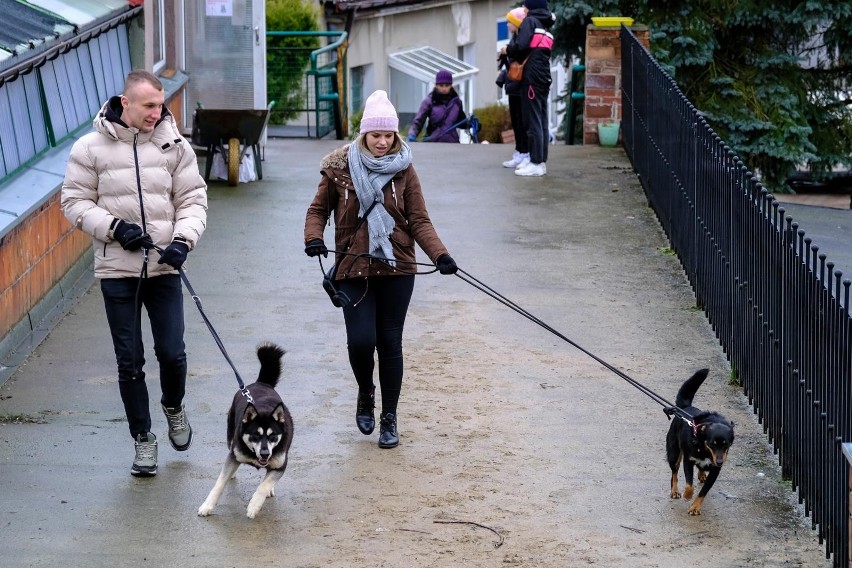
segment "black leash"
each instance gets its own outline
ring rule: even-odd
[[[581,346],[513,302],[501,294],[474,277],[467,272],[459,268],[455,275],[462,280],[545,329],[587,355],[623,379],[663,407],[663,411],[670,420],[673,415],[681,418],[694,428],[693,418],[690,414],[678,407],[628,375]]]
[[[469,273],[459,268],[455,275],[460,279],[550,332],[590,357],[626,381],[638,390],[662,406],[664,412],[669,420],[674,416],[680,418],[693,428],[695,427],[692,415],[672,403],[641,383],[578,344],[540,319],[510,300]],[[370,258],[390,265],[387,259],[372,256],[366,253],[356,254],[343,251],[328,251],[331,253],[351,256]],[[423,272],[411,272],[392,267],[404,274],[420,275],[433,273],[437,271],[437,265],[414,262],[405,264],[413,264],[421,266],[429,266],[434,269]],[[322,261],[320,257],[319,262],[322,270]]]
[[[663,411],[669,420],[674,416],[680,418],[692,427],[695,427],[692,415],[672,403],[620,370],[584,348],[540,319],[510,300],[469,273],[460,268],[455,274],[460,279],[547,330],[587,355],[623,379],[663,407]],[[366,253],[358,254],[329,250],[330,253],[359,257],[364,257],[379,261],[389,265],[387,259],[372,256]],[[436,272],[438,267],[433,264],[419,263],[405,263],[432,267],[432,270],[421,272],[416,271],[412,272],[395,269],[404,274],[422,275]],[[320,265],[322,269],[322,262],[320,258]]]
[[[221,352],[233,371],[239,386],[239,390],[246,399],[249,404],[253,403],[253,399],[238,371],[228,354],[223,343],[215,329],[203,310],[200,297],[195,292],[189,280],[183,267],[181,267],[178,271],[183,282],[195,303],[203,319]],[[162,255],[164,250],[155,245],[153,248]]]

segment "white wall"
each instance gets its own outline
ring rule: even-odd
[[[504,17],[510,6],[510,2],[479,1],[475,0],[468,3],[470,8],[470,28],[461,32],[457,26],[451,2],[419,10],[389,15],[356,19],[349,37],[348,64],[350,68],[372,64],[371,85],[365,84],[364,89],[368,93],[376,89],[388,89],[390,82],[390,70],[386,61],[389,54],[419,47],[430,46],[453,56],[458,56],[460,45],[474,44],[466,50],[465,61],[481,69],[472,85],[474,108],[495,102],[498,94],[494,81],[496,74],[496,26],[498,19]],[[414,111],[423,97],[419,95],[413,103]],[[412,105],[400,101],[402,112]],[[390,93],[392,101],[396,94]],[[409,93],[398,93],[407,97]]]

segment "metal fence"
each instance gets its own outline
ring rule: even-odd
[[[628,29],[622,26],[622,89],[624,146],[648,198],[726,355],[779,459],[784,477],[789,480],[835,567],[850,566],[849,499],[850,467],[844,456],[842,442],[852,442],[852,396],[852,322],[849,311],[850,284],[771,195],[711,127]]]
[[[267,31],[267,99],[275,102],[268,131],[270,135],[315,138],[324,138],[334,131],[337,140],[348,136],[347,117],[346,57],[347,47],[347,32],[271,31]]]

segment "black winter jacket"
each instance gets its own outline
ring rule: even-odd
[[[507,54],[511,60],[523,62],[526,58],[522,87],[531,85],[538,90],[549,90],[552,80],[550,69],[550,60],[553,43],[553,37],[550,31],[554,23],[554,16],[548,9],[535,9],[530,10],[522,22],[519,29],[507,46]]]

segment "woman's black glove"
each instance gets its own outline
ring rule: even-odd
[[[138,225],[133,223],[129,223],[119,219],[113,230],[113,238],[121,245],[124,250],[131,251],[135,251],[143,247],[148,249],[153,247],[153,243],[149,235],[143,233],[142,228]]]
[[[448,275],[453,274],[457,272],[458,268],[455,262],[452,257],[448,254],[443,254],[438,258],[436,262],[436,266],[441,274]]]
[[[189,249],[188,245],[186,243],[175,240],[162,252],[158,264],[166,263],[176,269],[179,270],[186,260]]]
[[[311,257],[315,257],[321,255],[324,257],[328,257],[328,250],[322,239],[314,239],[307,244],[305,248],[305,252],[307,256]]]

